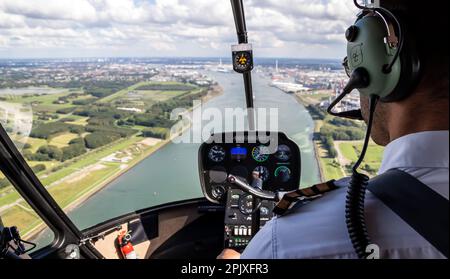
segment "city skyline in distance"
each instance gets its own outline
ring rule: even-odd
[[[126,61],[151,62],[158,63],[169,62],[196,63],[207,62],[214,63],[214,62],[226,64],[231,64],[232,60],[231,53],[229,57],[213,56],[196,57],[194,56],[176,56],[172,57],[170,56],[152,57],[148,56],[136,57],[116,56],[118,57],[109,56],[75,57],[38,57],[22,58],[12,57],[4,58],[0,57],[0,61],[50,61],[73,62],[111,62]],[[304,58],[294,57],[254,57],[255,62],[261,64],[267,64],[269,63],[274,64],[278,61],[281,67],[284,63],[293,64],[298,62],[311,64],[332,63],[341,63],[342,58],[320,58],[308,57]]]

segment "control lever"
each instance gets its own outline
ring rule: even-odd
[[[236,185],[244,191],[253,195],[261,199],[265,200],[278,201],[279,199],[277,194],[272,192],[266,191],[256,188],[253,187],[246,182],[239,178],[231,174],[229,176],[228,174],[228,179],[229,183]]]

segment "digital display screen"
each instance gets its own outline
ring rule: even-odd
[[[247,156],[247,149],[243,147],[235,147],[231,149],[231,158],[234,160],[241,160],[246,158]]]

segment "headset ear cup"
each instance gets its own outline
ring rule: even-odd
[[[399,79],[397,84],[393,91],[388,95],[380,100],[383,102],[395,102],[403,100],[410,96],[416,88],[420,80],[421,76],[421,71],[422,67],[421,63],[416,46],[416,42],[415,38],[411,32],[407,28],[403,23],[402,28],[404,39],[404,44],[401,52],[399,56],[401,68]]]

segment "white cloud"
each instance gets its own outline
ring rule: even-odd
[[[70,1],[72,0],[14,0],[12,1],[4,0],[0,6],[4,12],[13,14],[22,15],[30,18],[45,19],[57,19],[80,20],[86,21],[95,20],[96,11],[92,5],[88,1],[84,0]]]
[[[0,57],[41,55],[48,56],[68,55],[73,56],[82,56],[88,53],[105,56],[111,55],[162,56],[168,55],[201,56],[229,55],[229,45],[235,43],[236,37],[230,2],[225,0],[37,0],[1,0],[0,5]],[[344,42],[343,33],[348,25],[352,23],[355,11],[351,1],[333,0],[244,0],[250,41],[255,44],[256,52],[266,56],[290,56],[339,57],[343,55]]]

